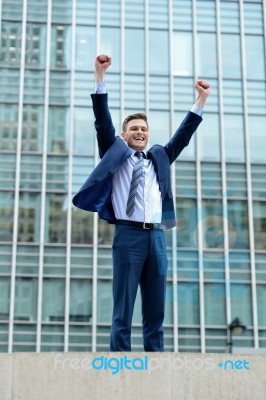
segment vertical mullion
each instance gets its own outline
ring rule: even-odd
[[[67,224],[66,247],[66,265],[65,288],[65,315],[64,338],[64,351],[67,352],[69,345],[69,325],[70,291],[70,278],[71,256],[71,231],[72,223],[71,219],[72,215],[72,186],[73,154],[73,143],[74,121],[74,101],[75,79],[75,58],[76,36],[76,0],[72,0],[72,21],[71,44],[71,62],[70,85],[70,110],[69,143],[68,175],[69,175],[67,200],[68,204],[67,217]]]
[[[98,247],[98,218],[97,213],[93,213],[93,263],[92,274],[93,272],[92,281],[92,334],[91,332],[92,338],[92,352],[96,352],[97,340],[96,341],[97,327],[97,269]],[[100,44],[101,14],[101,1],[99,0],[96,3],[96,45],[97,55],[100,51]],[[98,162],[98,151],[97,142],[95,139],[94,154],[94,166],[96,166]]]
[[[48,126],[49,100],[49,92],[50,70],[50,54],[51,32],[51,22],[52,4],[52,0],[48,0],[47,7],[47,27],[46,50],[45,78],[44,110],[43,142],[42,153],[42,178],[41,197],[41,201],[40,230],[40,238],[39,259],[38,282],[38,289],[37,312],[37,324],[36,347],[36,351],[40,353],[41,345],[41,332],[42,310],[43,275],[44,246],[45,236],[45,225],[46,183],[47,159],[47,148]]]
[[[121,116],[122,116],[124,112],[125,102],[125,4],[124,0],[121,0],[121,4],[120,23],[120,46],[121,50],[120,59],[120,110]]]
[[[23,5],[22,23],[21,46],[20,74],[19,93],[18,127],[17,134],[16,163],[15,187],[14,198],[14,208],[13,227],[12,250],[11,278],[10,291],[10,306],[9,323],[8,346],[8,353],[12,352],[13,344],[14,315],[15,297],[16,266],[17,248],[18,224],[19,198],[20,175],[21,169],[21,157],[22,135],[23,109],[24,86],[25,64],[26,35],[27,0],[24,0]]]
[[[199,290],[200,312],[200,332],[201,352],[205,354],[205,323],[204,300],[204,286],[203,263],[203,250],[202,223],[203,216],[202,215],[201,173],[200,152],[200,148],[199,135],[196,135],[196,169],[197,191],[197,221],[198,243],[199,270]],[[198,68],[197,39],[196,11],[196,0],[192,0],[193,29],[193,38],[194,48],[193,52],[194,58],[194,80],[197,80]]]
[[[244,113],[244,130],[245,138],[246,160],[247,193],[248,195],[248,212],[249,232],[250,252],[251,274],[252,303],[253,320],[254,334],[254,345],[257,350],[259,348],[258,331],[257,301],[256,284],[255,254],[254,230],[253,215],[252,187],[251,182],[251,164],[250,155],[249,136],[248,113],[247,90],[247,82],[246,67],[245,54],[244,19],[243,0],[240,0],[240,28],[241,50],[242,72],[243,101]]]
[[[177,292],[177,234],[176,225],[171,231],[172,241],[172,264],[173,296],[173,330],[174,352],[178,352],[178,312],[177,301],[178,299]],[[170,87],[169,85],[170,107],[170,132],[174,132],[174,92],[173,57],[173,1],[169,0],[168,7],[169,29],[169,63],[170,69],[169,78]],[[175,199],[176,188],[175,179],[176,181],[175,171],[176,163],[173,163],[171,169],[171,184]]]
[[[230,279],[229,256],[229,244],[227,210],[227,195],[226,172],[225,143],[224,128],[224,117],[223,94],[223,85],[222,62],[221,30],[220,0],[216,0],[216,16],[217,46],[218,82],[219,104],[219,122],[221,138],[220,141],[221,163],[222,183],[222,196],[223,218],[224,247],[225,271],[225,293],[226,315],[226,321],[227,327],[231,322],[231,315],[230,292]]]
[[[149,2],[145,0],[145,95],[146,93],[145,102],[145,110],[147,117],[149,114],[149,63],[149,14]]]

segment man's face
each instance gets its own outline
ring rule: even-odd
[[[141,119],[133,119],[128,122],[126,127],[126,131],[122,133],[121,134],[122,139],[126,141],[129,147],[133,148],[133,149],[141,151],[144,150],[147,145],[149,136],[149,131],[147,125],[145,121]]]

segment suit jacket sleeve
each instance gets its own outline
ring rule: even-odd
[[[95,119],[95,127],[97,134],[97,139],[99,150],[100,159],[101,159],[110,147],[111,147],[115,140],[115,129],[113,125],[110,112],[108,106],[108,93],[104,94],[91,94],[93,104],[93,108]]]
[[[177,130],[174,135],[171,139],[164,147],[169,157],[170,163],[173,163],[178,156],[184,148],[188,145],[191,138],[194,132],[195,132],[202,120],[200,116],[192,112],[188,112],[188,113]]]

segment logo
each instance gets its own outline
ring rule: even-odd
[[[238,360],[234,361],[229,359],[224,362],[225,363],[221,362],[218,365],[219,368],[226,370],[244,370],[242,369],[250,370],[249,364],[250,364],[249,362],[244,359],[245,360]]]

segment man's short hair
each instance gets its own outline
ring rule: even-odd
[[[127,127],[128,122],[135,119],[141,119],[145,121],[147,125],[148,129],[149,128],[148,124],[147,117],[144,113],[135,113],[137,114],[132,114],[126,117],[124,121],[123,120],[122,128],[122,132],[125,132]]]

